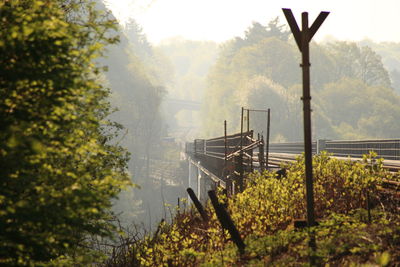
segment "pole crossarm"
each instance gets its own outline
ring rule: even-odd
[[[300,51],[302,52],[302,35],[306,32],[304,28],[301,32],[300,29],[291,10],[291,9],[286,8],[282,8],[283,12],[286,18],[290,28],[292,32],[297,45]],[[323,11],[322,11],[313,23],[311,27],[307,29],[308,31],[308,38],[307,42],[310,42],[313,37],[322,24],[325,20],[329,14],[329,12]]]
[[[319,28],[325,20],[329,14],[329,12],[323,11],[322,10],[314,22],[313,23],[309,30],[309,41],[311,41],[311,40]]]
[[[301,32],[297,24],[294,16],[291,10],[291,9],[286,8],[282,8],[283,12],[286,18],[293,35],[295,39],[297,45],[300,51],[301,51]]]

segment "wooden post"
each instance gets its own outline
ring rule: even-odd
[[[309,43],[316,32],[330,12],[321,12],[309,29],[308,16],[308,12],[302,12],[302,29],[301,32],[291,10],[289,9],[282,9],[287,20],[295,39],[297,45],[302,55],[302,64],[303,94],[302,98],[303,104],[304,139],[305,162],[306,188],[307,220],[308,227],[316,225],[315,221],[314,206],[313,178],[312,173],[312,139],[311,116],[311,105],[310,82],[310,72],[309,49]],[[313,254],[316,250],[316,241],[314,233],[310,233],[309,247],[312,249]],[[314,254],[310,255],[310,265],[312,266],[316,265]]]
[[[302,62],[303,94],[302,98],[303,104],[304,139],[305,163],[306,185],[307,216],[307,222],[309,227],[315,225],[314,210],[313,182],[312,171],[312,149],[311,106],[310,83],[310,73],[309,50],[309,43],[316,32],[330,12],[321,12],[310,28],[309,29],[308,16],[308,12],[302,12],[302,29],[301,32],[291,10],[289,9],[282,9],[287,20],[295,39],[297,45],[302,54]]]
[[[250,111],[251,110],[247,109],[247,132],[251,131],[250,130]]]
[[[241,114],[241,133],[240,148],[239,165],[239,175],[240,173],[239,182],[239,188],[240,192],[243,192],[243,187],[244,187],[243,183],[244,178],[243,177],[244,173],[243,162],[243,150],[242,152],[243,144],[243,123],[244,107],[242,107]]]
[[[249,152],[250,158],[250,171],[253,172],[253,150],[252,148]],[[251,130],[250,135],[250,136],[253,140],[253,130]]]
[[[187,191],[192,201],[200,214],[204,222],[208,221],[208,217],[202,205],[196,196],[194,192],[191,188],[187,188]]]
[[[232,240],[236,245],[238,248],[240,254],[244,254],[245,250],[245,245],[241,237],[230,216],[223,206],[219,202],[217,197],[214,191],[210,190],[208,194],[217,216],[223,228],[227,229],[229,232]]]
[[[302,101],[303,99],[303,110],[304,132],[305,165],[306,183],[307,211],[307,219],[308,226],[312,226],[315,224],[314,209],[313,177],[312,176],[312,150],[311,107],[310,82],[310,73],[309,50],[309,39],[308,16],[308,12],[302,12],[302,36],[301,40],[302,50],[303,94]]]
[[[225,119],[224,124],[224,141],[225,153],[224,162],[224,166],[226,169],[226,164],[228,151],[227,146],[227,122]]]
[[[242,107],[241,110],[241,134],[240,149],[244,148],[243,147],[243,119],[244,111],[244,107]]]
[[[262,135],[261,137],[261,141],[259,147],[259,158],[260,168],[261,174],[264,170],[264,140]]]
[[[241,152],[238,158],[239,158],[239,191],[242,192],[243,192],[244,188],[244,171],[243,156],[243,152]]]

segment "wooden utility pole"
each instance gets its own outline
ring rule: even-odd
[[[227,156],[228,152],[227,145],[227,122],[225,119],[224,124],[224,166],[226,169]]]
[[[250,111],[251,110],[247,109],[247,132],[251,131],[250,130]]]
[[[244,186],[244,175],[243,156],[243,150],[242,152],[243,146],[243,130],[244,112],[244,107],[242,107],[241,112],[241,135],[240,146],[239,165],[239,176],[240,174],[239,181],[239,188],[240,192],[243,192]]]
[[[301,32],[291,10],[292,9],[283,9],[283,12],[287,20],[295,39],[297,45],[302,55],[302,65],[301,63],[303,82],[303,97],[302,95],[303,107],[304,133],[305,168],[306,176],[306,190],[307,212],[307,224],[309,227],[315,225],[313,185],[312,168],[312,143],[311,120],[311,106],[310,83],[310,72],[309,49],[309,44],[312,38],[329,14],[329,12],[321,12],[310,28],[309,26],[308,19],[308,12],[302,12],[302,28]]]
[[[241,110],[241,136],[240,147],[241,151],[243,147],[243,123],[244,117],[243,119],[244,113],[244,107],[242,107]]]

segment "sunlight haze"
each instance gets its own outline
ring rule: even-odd
[[[122,25],[130,18],[135,19],[143,28],[144,32],[152,43],[157,43],[164,39],[176,36],[180,36],[187,39],[200,40],[213,40],[219,42],[228,40],[236,36],[242,36],[244,31],[250,26],[253,20],[264,24],[279,15],[282,23],[286,23],[280,8],[291,8],[299,22],[300,13],[307,10],[310,15],[310,20],[313,21],[320,11],[330,11],[331,13],[315,37],[318,41],[329,35],[342,40],[352,40],[371,39],[379,42],[384,41],[400,41],[400,31],[396,28],[400,23],[400,18],[397,13],[400,7],[400,2],[396,0],[384,0],[380,1],[370,0],[357,0],[347,1],[343,0],[333,1],[310,0],[306,1],[287,0],[279,1],[264,1],[256,0],[244,1],[212,0],[196,1],[190,0],[148,1],[122,0],[107,0],[108,4]]]

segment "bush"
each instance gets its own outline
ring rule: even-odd
[[[0,254],[0,265],[41,265],[61,258],[60,264],[84,258],[90,252],[85,241],[89,235],[109,236],[113,226],[109,223],[111,200],[129,182],[126,167],[128,156],[122,148],[109,143],[116,133],[115,128],[106,118],[110,111],[107,99],[108,91],[96,81],[96,75],[100,70],[92,61],[101,54],[103,44],[115,42],[115,38],[106,38],[104,34],[113,22],[100,19],[92,5],[83,0],[76,6],[73,1],[66,1],[63,10],[59,1],[12,0],[0,2],[0,56],[1,60],[0,85]],[[82,18],[71,16],[76,12],[84,12]]]
[[[286,164],[287,178],[278,179],[274,172],[254,173],[247,175],[247,188],[241,193],[227,199],[223,194],[219,194],[220,200],[226,203],[232,218],[247,246],[245,255],[240,256],[227,231],[223,230],[213,210],[208,203],[206,208],[211,217],[208,223],[203,222],[194,210],[178,215],[170,225],[163,224],[157,236],[148,236],[140,242],[132,243],[124,257],[145,266],[161,266],[171,264],[175,266],[240,266],[246,264],[253,266],[264,266],[268,264],[279,266],[287,265],[294,266],[308,264],[308,230],[293,229],[293,219],[305,217],[304,158],[300,156],[295,163]],[[313,158],[314,173],[315,205],[316,216],[321,225],[314,228],[318,245],[316,256],[320,262],[328,263],[373,262],[387,259],[386,249],[390,255],[396,255],[396,245],[399,241],[399,216],[391,214],[385,214],[373,209],[372,224],[367,225],[366,204],[366,192],[375,197],[375,201],[379,201],[378,189],[383,178],[392,176],[382,166],[382,161],[376,159],[374,154],[367,155],[362,162],[343,161],[332,158],[324,153]],[[388,233],[396,233],[390,237]]]

